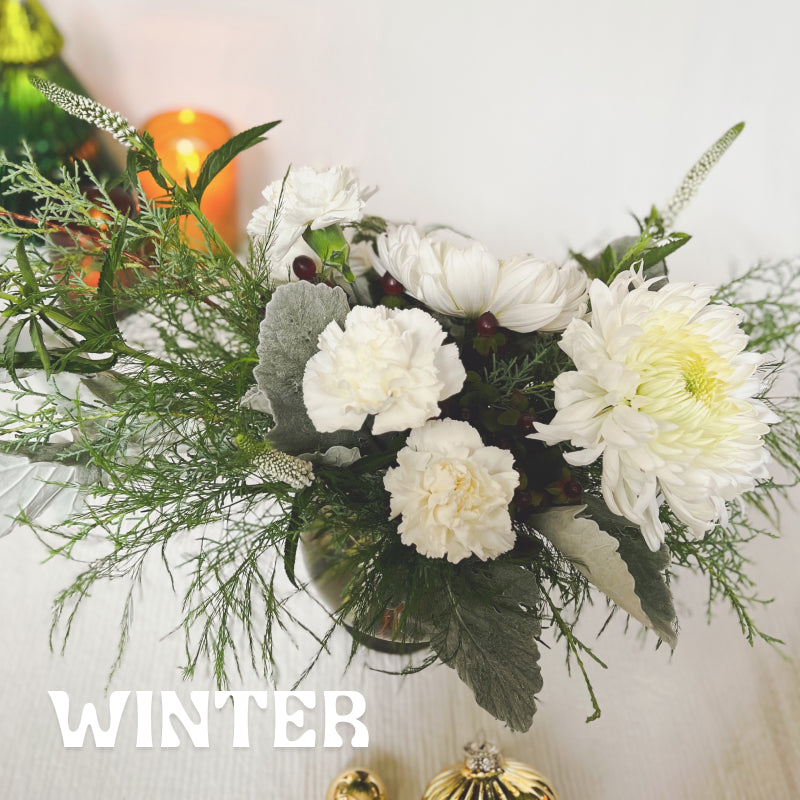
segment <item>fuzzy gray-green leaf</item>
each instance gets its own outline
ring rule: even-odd
[[[536,708],[535,695],[541,690],[543,683],[540,670],[537,638],[541,633],[541,621],[537,611],[540,600],[539,588],[532,573],[520,566],[501,561],[494,561],[463,572],[442,589],[442,597],[432,606],[437,608],[430,626],[430,646],[442,662],[455,669],[460,679],[472,689],[478,704],[497,718],[506,722],[513,731],[529,730]]]
[[[662,574],[670,562],[669,552],[665,546],[655,553],[649,550],[638,528],[627,520],[611,513],[599,502],[587,497],[588,506],[569,506],[553,508],[537,516],[535,528],[550,540],[589,580],[618,606],[654,632],[672,648],[677,644],[676,617],[671,595]]]
[[[340,289],[301,281],[278,287],[269,302],[260,328],[258,349],[259,362],[254,371],[259,391],[266,395],[276,424],[269,434],[270,441],[279,449],[291,454],[323,451],[334,445],[352,446],[357,439],[353,432],[319,433],[307,415],[303,399],[302,382],[307,361],[318,351],[317,342],[319,335],[331,321],[335,321],[342,327],[349,310],[346,294]]]

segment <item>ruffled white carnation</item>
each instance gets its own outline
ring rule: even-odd
[[[378,254],[374,259],[375,268],[381,275],[388,272],[401,283],[408,293],[435,311],[453,316],[474,319],[486,312],[493,313],[502,327],[519,332],[563,330],[571,319],[586,314],[589,280],[577,266],[558,267],[555,263],[529,257],[519,257],[501,262],[479,243],[440,232],[422,236],[413,225],[403,225],[391,229],[378,239]]]
[[[375,415],[372,431],[377,434],[416,427],[440,413],[438,403],[461,389],[466,375],[455,344],[443,344],[445,334],[441,327],[430,315],[419,309],[395,310],[357,306],[346,317],[344,330],[335,322],[331,322],[319,336],[319,351],[307,362],[303,382],[304,400],[309,417],[318,431],[359,430],[369,414]]]
[[[515,539],[508,507],[520,477],[513,467],[513,456],[509,451],[496,447],[483,445],[478,431],[466,422],[446,419],[430,421],[410,433],[406,446],[397,454],[398,466],[387,471],[383,484],[390,495],[391,518],[402,516],[399,529],[403,543],[415,546],[422,555],[439,558],[445,557],[454,564],[474,554],[484,561],[496,557],[513,547]]]
[[[358,220],[362,214],[365,198],[354,172],[350,167],[338,166],[323,171],[305,166],[297,168],[291,168],[285,180],[277,180],[266,187],[262,193],[267,203],[254,211],[247,227],[248,234],[258,242],[268,239],[271,258],[275,261],[283,261],[290,249],[308,228],[315,230]]]
[[[696,537],[726,518],[726,504],[767,476],[768,455],[762,438],[776,418],[754,395],[761,389],[756,370],[765,357],[746,351],[747,337],[739,326],[738,312],[726,305],[710,304],[713,287],[689,283],[671,283],[656,292],[638,275],[626,271],[609,286],[595,279],[591,287],[591,323],[574,319],[564,333],[560,344],[578,369],[560,374],[555,381],[556,415],[550,424],[538,424],[536,437],[550,444],[567,440],[580,449],[565,456],[570,463],[583,466],[603,456],[602,489],[608,508],[639,525],[650,548],[656,550],[664,540],[664,526],[659,520],[659,507],[663,499]]]

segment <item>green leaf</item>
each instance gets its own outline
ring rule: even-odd
[[[291,584],[296,588],[300,588],[296,579],[295,566],[298,547],[300,539],[300,531],[289,534],[285,541],[283,553],[284,565],[285,572]]]
[[[97,296],[101,320],[105,329],[110,332],[119,332],[114,312],[114,283],[116,274],[121,266],[128,218],[123,216],[120,225],[112,237],[111,242],[102,265],[97,290]]]
[[[642,257],[643,265],[645,272],[659,264],[669,255],[685,245],[691,239],[690,235],[683,233],[675,232],[669,234],[658,242],[655,246],[648,248]]]
[[[536,708],[535,696],[542,688],[537,639],[541,633],[541,621],[537,611],[540,601],[540,592],[534,576],[522,566],[495,560],[484,564],[466,565],[432,599],[433,616],[429,625],[431,647],[442,662],[455,669],[458,675],[473,691],[478,704],[515,731],[524,731],[530,728]]]
[[[537,531],[550,540],[581,573],[617,605],[644,625],[652,630],[673,649],[677,642],[676,617],[671,595],[663,574],[669,563],[669,552],[665,546],[655,553],[649,550],[638,528],[627,520],[612,514],[598,499],[586,498],[591,505],[555,507],[533,517],[531,523]],[[588,509],[591,515],[578,516]]]
[[[515,426],[521,414],[520,410],[512,409],[507,409],[498,415],[497,420],[502,426]]]
[[[251,128],[234,136],[219,148],[211,152],[204,161],[202,165],[196,181],[191,191],[197,201],[199,201],[210,183],[238,154],[265,140],[264,134],[279,124],[281,120],[278,120]]]
[[[260,327],[257,351],[259,363],[254,369],[254,376],[260,393],[266,394],[276,425],[267,436],[274,446],[290,454],[321,452],[335,445],[354,446],[358,437],[352,432],[318,433],[306,412],[303,397],[302,384],[306,363],[318,351],[317,342],[319,335],[332,320],[343,326],[350,307],[343,289],[301,281],[278,287],[267,305],[264,318]]]
[[[349,246],[340,227],[336,224],[322,229],[316,230],[307,229],[303,235],[304,240],[321,259],[323,268],[332,268],[341,272],[349,283],[355,282],[355,277],[348,264],[349,252]]]
[[[16,248],[16,259],[17,265],[22,282],[21,289],[24,296],[28,297],[38,291],[38,284],[25,250],[24,241],[20,240]]]
[[[49,377],[52,371],[52,367],[49,355],[45,346],[42,329],[38,320],[35,317],[30,320],[29,332],[35,351],[38,355],[45,373]]]
[[[27,322],[28,321],[23,319],[16,322],[11,328],[6,336],[3,346],[3,363],[13,382],[22,389],[26,389],[19,381],[16,370],[17,366],[17,358],[16,349],[19,338]]]

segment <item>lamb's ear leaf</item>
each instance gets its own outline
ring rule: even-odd
[[[299,281],[278,287],[267,305],[264,318],[261,324],[257,349],[259,364],[253,369],[258,389],[255,399],[263,394],[276,425],[267,436],[275,447],[290,454],[323,452],[335,445],[350,447],[357,445],[359,438],[355,432],[319,433],[307,415],[303,399],[303,377],[308,360],[318,351],[317,338],[332,320],[342,326],[350,308],[343,290],[305,281]],[[251,405],[255,396],[248,395]]]
[[[669,562],[669,552],[665,546],[655,552],[649,550],[637,527],[626,520],[611,513],[598,502],[590,508],[585,505],[555,507],[537,515],[532,523],[536,530],[552,542],[555,547],[581,571],[587,579],[611,599],[616,605],[653,631],[674,650],[677,641],[677,622],[671,594],[664,578],[664,572]],[[604,527],[606,531],[598,525],[597,516]]]

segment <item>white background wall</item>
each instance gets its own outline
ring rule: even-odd
[[[745,119],[747,128],[680,222],[696,239],[672,260],[675,277],[717,281],[758,258],[800,254],[800,162],[796,4],[787,2],[742,3],[678,0],[668,4],[629,2],[425,2],[189,0],[50,0],[48,9],[66,37],[65,58],[96,98],[137,122],[171,107],[193,106],[220,114],[237,130],[278,117],[285,121],[244,162],[241,198],[243,222],[265,183],[281,175],[289,163],[355,163],[364,182],[381,187],[369,208],[389,217],[451,223],[477,237],[502,256],[528,251],[553,259],[633,230],[628,215],[665,200],[697,155],[731,124]],[[682,623],[680,644],[672,657],[621,633],[621,620],[597,644],[612,669],[592,671],[604,713],[599,722],[583,725],[590,708],[578,678],[566,678],[560,645],[544,655],[545,691],[532,732],[514,737],[476,708],[468,692],[445,667],[403,680],[374,673],[364,665],[393,666],[395,662],[371,656],[343,674],[346,641],[341,641],[303,688],[362,690],[368,702],[369,750],[273,750],[269,711],[254,727],[249,751],[230,749],[230,712],[215,712],[211,749],[137,750],[132,718],[125,721],[116,750],[63,750],[46,690],[68,689],[75,703],[102,702],[123,587],[109,587],[87,607],[64,658],[47,651],[49,601],[72,572],[66,565],[42,565],[43,551],[30,535],[19,530],[0,544],[0,796],[11,798],[261,798],[291,800],[321,798],[332,775],[357,759],[382,771],[396,800],[416,799],[430,776],[458,756],[458,749],[480,726],[511,755],[538,765],[559,786],[562,800],[666,798],[792,798],[800,796],[800,668],[762,645],[750,650],[725,611],[709,630],[702,615],[703,583],[689,578],[676,586]],[[155,569],[144,578],[130,653],[111,690],[213,689],[207,674],[182,684],[176,668],[183,656],[178,638],[167,638],[178,606]],[[751,550],[765,595],[779,598],[759,616],[765,628],[786,638],[788,654],[800,655],[797,518],[789,511],[779,541],[761,543]],[[306,658],[287,641],[281,651],[281,688],[288,688]],[[243,688],[264,688],[251,676],[244,676]]]

